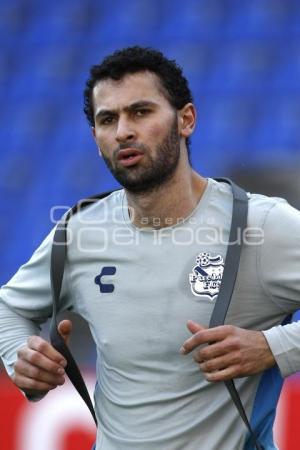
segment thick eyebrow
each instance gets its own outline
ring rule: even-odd
[[[145,100],[143,101],[138,101],[132,104],[127,107],[124,108],[125,111],[129,111],[134,110],[139,108],[152,107],[157,107],[157,103],[150,101]]]
[[[151,108],[155,107],[158,105],[154,102],[150,101],[143,100],[145,101],[139,101],[135,102],[130,105],[125,107],[124,110],[126,112],[130,112],[140,108],[150,107]],[[100,110],[96,113],[95,118],[96,120],[102,117],[107,116],[113,116],[117,115],[117,110],[101,109],[103,110]]]

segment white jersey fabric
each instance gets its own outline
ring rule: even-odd
[[[191,354],[183,356],[178,352],[182,344],[190,335],[185,323],[190,319],[208,326],[220,285],[230,229],[232,208],[232,193],[229,185],[209,179],[207,187],[199,203],[191,215],[175,225],[155,230],[148,228],[138,229],[130,222],[125,192],[121,190],[79,212],[70,219],[68,255],[64,278],[61,309],[71,309],[88,321],[98,352],[95,404],[99,427],[96,450],[252,450],[246,429],[223,383],[210,383],[205,380]],[[262,374],[236,380],[236,385],[252,425],[266,450],[276,449],[272,435],[274,415],[283,377],[300,370],[300,323],[281,325],[300,306],[300,213],[282,200],[249,193],[249,219],[236,286],[225,323],[249,329],[263,330],[278,365]],[[0,352],[9,375],[13,372],[17,349],[25,343],[28,336],[39,333],[39,324],[51,315],[52,304],[49,272],[52,231],[32,257],[0,291],[0,315],[1,325]]]

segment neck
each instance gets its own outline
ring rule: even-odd
[[[178,170],[171,179],[151,192],[137,193],[126,191],[127,199],[131,218],[134,225],[140,228],[146,227],[149,228],[161,228],[174,225],[189,216],[195,208],[203,194],[208,181],[194,171],[188,164],[184,170]]]

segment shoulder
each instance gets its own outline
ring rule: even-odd
[[[266,234],[274,239],[287,234],[294,234],[298,236],[300,235],[300,212],[289,204],[284,198],[266,196],[266,195],[255,193],[247,193],[249,200],[248,227],[259,228],[263,229]],[[213,191],[215,195],[215,200],[218,200],[228,212],[231,212],[232,200],[232,193],[230,185],[227,183],[210,180],[213,184]],[[286,237],[291,239],[291,236]]]
[[[259,194],[248,194],[249,198],[249,224],[253,226],[260,226],[264,228],[272,230],[274,234],[279,231],[281,233],[285,231],[286,227],[297,227],[299,232],[300,220],[300,212],[289,204],[285,199],[276,197],[270,197]]]
[[[286,220],[299,223],[300,217],[300,212],[289,204],[284,198],[272,197],[257,193],[253,193],[247,192],[249,203],[248,224],[252,226],[262,226],[267,220],[277,220],[281,223]],[[213,190],[216,196],[224,203],[228,205],[232,203],[232,191],[230,185],[224,182],[220,182],[213,179],[209,179],[213,186]]]
[[[104,222],[116,214],[121,212],[122,207],[124,198],[124,190],[115,190],[106,194],[108,195],[99,194],[99,198],[91,197],[86,199],[82,199],[77,203],[78,207],[75,213],[71,213],[69,221],[69,226],[73,227],[79,224],[88,224],[95,223]],[[102,199],[100,197],[103,195]]]
[[[248,227],[250,234],[254,232],[258,234],[263,239],[258,242],[263,245],[259,245],[261,257],[272,258],[272,255],[280,254],[282,258],[285,254],[288,260],[292,260],[292,253],[298,261],[300,248],[300,212],[289,204],[284,198],[270,197],[258,194],[249,194],[249,204]]]

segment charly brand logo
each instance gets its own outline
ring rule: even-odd
[[[94,280],[95,284],[99,286],[101,294],[102,293],[111,293],[113,292],[115,287],[113,284],[105,282],[105,277],[103,281],[102,279],[103,277],[115,275],[116,271],[116,267],[112,266],[105,266],[107,267],[103,267],[99,275],[96,276]]]
[[[197,265],[193,268],[193,272],[189,275],[189,279],[191,286],[192,293],[197,296],[209,296],[211,300],[218,295],[222,279],[224,268],[224,262],[222,256],[219,255],[215,256],[211,256],[210,253],[202,252],[197,256],[196,263]]]

